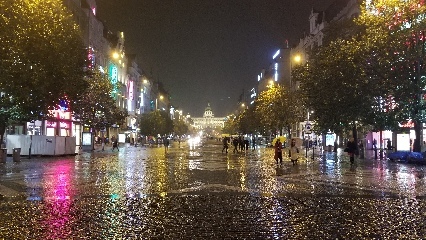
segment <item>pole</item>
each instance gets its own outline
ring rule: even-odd
[[[305,156],[307,159],[308,155],[308,149],[309,145],[307,144],[309,144],[309,140],[307,140],[305,142],[306,155]],[[309,134],[306,135],[308,135],[308,139],[309,139]]]
[[[32,135],[30,135],[30,139],[29,154],[29,159],[31,159],[31,155],[32,141]],[[33,129],[33,134],[34,132],[34,127]]]
[[[383,147],[382,145],[383,137],[382,133],[383,134],[382,130],[380,130],[380,138],[379,136],[380,142],[379,141],[380,151],[380,159],[384,158],[383,157]]]

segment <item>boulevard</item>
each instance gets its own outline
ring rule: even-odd
[[[237,154],[221,152],[221,142],[210,141],[196,146],[174,142],[166,153],[164,147],[130,146],[121,146],[119,151],[112,152],[110,146],[103,151],[84,152],[76,156],[53,158],[42,157],[25,159],[17,163],[10,161],[0,166],[1,222],[0,239],[220,239],[229,238],[262,239],[419,239],[426,237],[425,218],[425,204],[426,182],[424,176],[424,166],[410,165],[374,159],[367,153],[366,159],[357,159],[356,164],[350,165],[348,157],[339,153],[328,153],[322,157],[303,159],[294,167],[286,157],[282,165],[277,165],[273,157],[273,149],[262,147]]]

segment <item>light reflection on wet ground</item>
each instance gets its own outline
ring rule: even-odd
[[[84,153],[75,157],[23,159],[21,163],[9,162],[0,166],[0,238],[9,239],[115,239],[161,238],[172,239],[178,238],[205,239],[241,238],[250,239],[366,239],[419,239],[426,238],[426,223],[424,166],[408,165],[380,160],[357,160],[355,165],[350,165],[346,156],[327,155],[321,158],[303,160],[294,167],[289,161],[277,166],[272,158],[273,150],[262,148],[237,154],[221,154],[221,145],[210,144],[189,148],[183,143],[180,149],[175,143],[166,154],[163,148],[130,147],[121,149],[118,153],[104,152]]]

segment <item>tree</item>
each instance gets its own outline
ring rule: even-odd
[[[3,94],[0,98],[0,133],[2,133],[0,137],[0,143],[3,143],[4,132],[5,132],[6,127],[16,121],[18,121],[24,118],[23,115],[22,111],[19,107],[19,106],[15,104],[12,98],[6,94]]]
[[[81,97],[72,104],[72,108],[74,112],[74,117],[79,120],[85,125],[97,130],[108,128],[115,124],[121,125],[127,116],[127,112],[120,109],[116,106],[114,98],[112,96],[113,86],[106,74],[104,74],[97,70],[93,70],[85,79],[87,81],[88,87],[82,92]]]
[[[262,130],[261,128],[260,119],[258,115],[255,110],[256,110],[256,106],[250,106],[249,108],[244,111],[237,117],[237,121],[239,132],[244,133],[242,134],[247,134],[252,133],[250,134],[258,133]]]
[[[173,130],[175,134],[176,135],[180,137],[188,133],[189,132],[189,128],[188,126],[183,120],[179,119],[175,119],[173,122]]]
[[[236,119],[236,116],[230,116],[232,117],[228,117],[224,124],[222,131],[223,134],[233,134],[238,133],[238,127]]]
[[[425,120],[424,111],[426,110],[423,97],[426,86],[425,75],[425,67],[424,63],[426,50],[425,32],[426,24],[424,20],[426,12],[425,2],[421,0],[399,1],[384,0],[382,1],[374,2],[365,8],[357,23],[366,26],[367,31],[362,40],[356,45],[368,50],[370,54],[364,55],[365,68],[374,76],[376,82],[380,82],[387,92],[384,92],[380,99],[377,108],[385,114],[391,114],[399,123],[411,120],[414,122],[414,127],[416,134],[416,138],[414,142],[414,151],[421,151],[420,146],[422,124]]]
[[[301,121],[303,121],[305,115],[303,114],[301,102],[299,94],[299,91],[292,91],[280,85],[269,88],[268,90],[261,93],[256,101],[256,114],[260,117],[260,121],[263,126],[272,131],[279,131],[281,136],[283,134],[282,130],[285,128],[290,135],[291,127],[292,125]]]
[[[147,136],[156,136],[158,135],[163,136],[167,134],[170,134],[173,130],[173,122],[168,115],[167,112],[158,110],[151,112],[142,114],[139,118],[138,120],[138,124],[140,129],[141,134]]]
[[[0,2],[0,50],[1,57],[0,64],[0,91],[7,93],[21,110],[24,117],[30,116],[34,119],[46,119],[49,115],[49,111],[56,108],[61,99],[67,98],[72,101],[78,98],[80,94],[87,85],[83,78],[84,74],[84,67],[87,53],[83,45],[80,33],[70,14],[65,8],[61,0],[30,1],[20,0],[5,0]]]
[[[371,106],[366,99],[368,88],[359,80],[363,78],[363,70],[356,66],[348,45],[345,40],[337,39],[326,46],[320,47],[313,51],[311,55],[309,65],[299,68],[294,71],[294,79],[301,82],[301,90],[306,106],[315,112],[314,118],[316,131],[323,133],[332,130],[336,132],[340,132],[350,127],[354,121],[361,121],[363,114],[363,110]]]

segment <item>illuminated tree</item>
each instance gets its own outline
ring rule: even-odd
[[[414,143],[414,151],[420,151],[420,144],[422,124],[425,120],[424,112],[425,108],[423,97],[426,88],[425,71],[426,44],[425,40],[426,20],[426,7],[423,0],[396,1],[392,0],[375,1],[366,7],[358,20],[358,24],[366,26],[366,33],[360,41],[353,43],[357,50],[365,54],[358,54],[364,61],[360,61],[367,74],[380,88],[375,89],[381,93],[376,108],[382,112],[392,115],[400,124],[412,119],[416,135]]]
[[[224,124],[224,126],[222,130],[222,133],[227,134],[233,134],[238,133],[238,123],[236,117],[237,116],[230,116],[232,117],[228,117]]]
[[[306,116],[303,112],[303,108],[300,93],[299,91],[291,91],[284,87],[279,85],[277,85],[269,88],[267,91],[261,92],[256,102],[256,114],[259,116],[261,124],[267,129],[271,130],[272,132],[279,131],[282,136],[282,130],[285,128],[290,135],[291,130],[291,126],[301,121],[303,121]]]
[[[74,102],[71,106],[74,111],[74,117],[79,120],[85,125],[97,130],[108,128],[114,125],[121,125],[127,116],[127,112],[118,108],[115,103],[112,93],[114,87],[107,75],[102,73],[97,70],[95,70],[89,74],[84,78],[88,86],[81,94],[80,98]]]
[[[64,7],[61,0],[28,1],[24,0],[2,0],[0,4],[0,91],[8,94],[21,113],[21,118],[46,119],[49,114],[49,110],[53,110],[64,97],[71,101],[75,101],[86,86],[86,83],[83,78],[86,55],[78,28],[75,24],[70,13]]]
[[[423,101],[424,89],[426,89],[424,60],[426,55],[424,30],[426,26],[424,1],[420,0],[399,1],[391,0],[373,1],[362,9],[362,15],[353,22],[337,22],[335,27],[331,26],[327,32],[326,44],[312,52],[309,64],[294,77],[300,78],[307,105],[315,109],[317,126],[323,131],[329,129],[338,131],[355,126],[357,120],[364,125],[370,125],[374,129],[380,131],[387,129],[394,130],[398,128],[398,124],[410,120],[414,122],[416,132],[415,151],[420,151],[420,132],[424,116],[425,105]],[[341,28],[342,24],[347,24],[345,28]]]
[[[309,65],[297,68],[293,72],[293,79],[301,82],[301,90],[305,104],[309,110],[313,110],[315,113],[312,119],[315,123],[315,132],[324,133],[330,130],[340,133],[347,129],[353,128],[356,121],[360,121],[365,118],[366,113],[371,106],[369,101],[370,89],[367,83],[362,80],[365,79],[363,68],[358,68],[354,53],[346,40],[342,39],[338,39],[333,41],[327,46],[320,47],[311,53]]]

